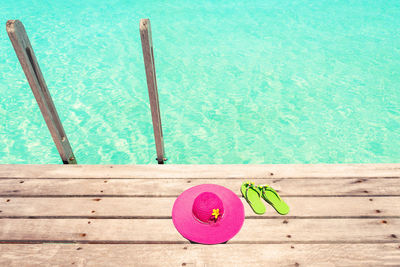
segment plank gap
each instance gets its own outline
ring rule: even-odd
[[[61,180],[71,179],[78,180],[138,180],[142,179],[161,180],[167,179],[172,180],[181,180],[185,179],[198,180],[210,179],[215,180],[223,180],[227,179],[232,180],[257,180],[274,179],[274,177],[264,177],[250,178],[252,179],[241,177],[214,177],[216,178],[211,177],[207,178],[201,177],[190,177],[190,176],[182,178],[170,177],[153,177],[155,178],[135,177],[130,178],[122,177],[98,177],[100,178],[92,177],[50,177],[52,176],[46,177],[9,177],[3,176],[5,177],[0,177],[0,179],[21,180],[21,179],[44,180],[48,179]],[[281,180],[288,179],[292,180],[311,179],[328,179],[330,178],[335,179],[395,179],[399,179],[400,176],[396,175],[394,176],[380,176],[372,177],[358,176],[338,177],[334,177],[334,176],[327,178],[323,176],[319,177],[289,177],[291,176],[275,178]]]
[[[188,241],[153,241],[139,240],[135,241],[127,240],[0,240],[0,244],[39,244],[52,243],[59,244],[57,243],[70,244],[133,244],[131,245],[140,244],[192,244]],[[343,240],[341,241],[335,240],[313,241],[292,241],[290,240],[286,241],[266,240],[264,241],[229,241],[226,245],[233,244],[395,244],[400,243],[400,241],[394,240],[371,240],[347,241]],[[198,245],[197,243],[192,245]]]
[[[134,197],[139,198],[176,198],[180,195],[138,195],[134,194],[118,195],[95,194],[91,195],[35,195],[1,194],[0,198],[58,198],[130,198]],[[339,197],[364,197],[368,198],[375,197],[400,197],[400,194],[376,195],[367,195],[369,194],[361,195],[316,195],[312,194],[304,195],[292,195],[280,194],[281,197],[307,197],[311,198],[316,197],[330,198]],[[237,194],[238,197],[243,197],[239,194]]]
[[[138,219],[170,220],[173,217],[169,216],[0,216],[0,219],[95,219],[133,219],[131,220]],[[264,216],[251,215],[244,218],[249,219],[254,219],[258,220],[269,219],[323,219],[321,220],[330,219],[400,219],[400,216],[278,216],[280,215],[274,216]]]

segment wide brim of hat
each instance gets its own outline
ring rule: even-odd
[[[181,194],[175,201],[172,212],[173,223],[180,234],[187,239],[193,242],[205,244],[217,244],[225,242],[229,240],[239,232],[243,224],[245,215],[243,205],[240,199],[230,190],[222,186],[213,184],[202,184],[188,189]],[[222,201],[224,208],[224,213],[220,221],[214,224],[204,224],[195,219],[192,212],[192,207],[196,197],[203,192],[211,192],[217,195]]]

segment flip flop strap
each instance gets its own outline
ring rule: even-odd
[[[261,200],[261,195],[259,191],[254,185],[255,184],[250,183],[246,183],[246,187],[245,196],[246,199],[252,206],[253,204],[248,197],[248,192],[250,188],[253,189],[259,196]]]
[[[263,186],[262,189],[263,195],[265,191],[269,191],[273,193],[277,196],[280,201],[281,199],[279,195],[272,187],[268,186]]]

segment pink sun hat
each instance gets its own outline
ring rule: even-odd
[[[240,230],[243,224],[245,216],[243,204],[236,194],[230,190],[222,186],[213,184],[202,184],[185,190],[175,201],[172,211],[172,217],[174,225],[180,234],[187,239],[193,242],[205,244],[217,244],[226,242],[236,235]]]

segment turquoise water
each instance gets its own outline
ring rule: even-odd
[[[256,0],[252,1],[170,1],[88,0],[84,1],[46,0],[13,0],[0,3],[0,15],[3,26],[0,36],[0,163],[62,163],[5,31],[6,19],[20,19],[25,26],[78,162],[84,164],[155,164],[155,149],[138,26],[140,18],[151,18],[166,153],[170,163],[367,163],[400,162],[400,1],[361,0],[357,1]]]

